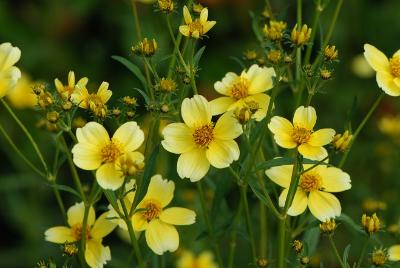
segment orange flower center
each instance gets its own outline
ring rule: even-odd
[[[295,142],[299,145],[308,142],[311,136],[312,132],[312,131],[309,130],[301,127],[294,127],[293,131],[291,134],[291,136]]]
[[[144,209],[145,209],[142,213],[143,217],[149,222],[154,219],[159,217],[159,216],[162,211],[162,207],[160,203],[158,201],[154,200],[150,200],[144,204]]]
[[[201,35],[203,34],[203,26],[201,22],[197,19],[188,24],[189,28],[189,30],[190,34],[191,34],[196,31]]]
[[[246,78],[238,77],[232,86],[230,92],[231,96],[237,100],[242,99],[248,96],[248,90],[249,82]]]
[[[321,189],[322,184],[322,180],[319,174],[307,172],[301,176],[299,186],[303,191],[308,192]]]
[[[123,153],[120,151],[120,147],[116,141],[110,141],[110,143],[109,143],[101,149],[101,154],[103,163],[104,162],[109,162],[107,163],[115,162],[115,160]]]
[[[76,241],[79,241],[82,237],[82,226],[81,224],[77,224],[71,227],[72,233],[72,235]],[[89,226],[87,226],[86,234],[86,238],[88,241],[91,237],[91,230]]]
[[[193,136],[194,142],[200,147],[207,147],[213,139],[213,130],[214,128],[213,123],[209,123],[209,124],[201,126],[194,131]]]
[[[391,74],[396,77],[400,77],[400,56],[395,56],[391,58],[390,61]]]

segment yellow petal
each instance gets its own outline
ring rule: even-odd
[[[196,216],[195,212],[189,209],[178,207],[173,207],[163,210],[160,216],[160,220],[166,223],[174,225],[189,225],[195,223]]]
[[[164,139],[161,143],[164,148],[168,151],[172,153],[179,154],[184,153],[191,150],[195,148],[195,144],[193,138],[193,132],[188,126],[183,123],[171,123],[164,128],[162,132]]]
[[[307,196],[304,191],[300,190],[297,190],[294,197],[291,207],[288,210],[288,215],[292,216],[296,216],[301,214],[306,210],[307,206],[308,200]],[[284,207],[286,200],[288,192],[288,189],[284,189],[279,197],[279,205],[280,207]]]
[[[282,117],[278,116],[273,116],[275,117],[272,117],[271,121],[268,125],[269,130],[274,134],[274,138],[277,144],[281,147],[291,149],[289,148],[294,148],[298,145],[297,144],[293,139],[291,135],[293,131],[293,127],[292,123],[288,120]]]
[[[83,202],[80,202],[69,208],[67,212],[67,217],[69,226],[80,225],[82,225],[84,216],[85,206]],[[93,207],[91,206],[89,209],[88,217],[87,222],[87,226],[91,226],[94,224],[95,220],[95,212]]]
[[[281,166],[277,166],[270,168],[265,171],[265,174],[275,183],[284,188],[288,188],[290,184],[293,169],[293,165],[283,165]]]
[[[203,34],[206,34],[216,23],[216,21],[208,21],[204,23],[203,26]]]
[[[189,26],[185,25],[181,25],[183,26],[179,26],[179,30],[181,34],[187,37],[189,37],[190,33],[190,29]]]
[[[0,98],[4,97],[6,95],[12,90],[14,89],[18,81],[21,77],[21,72],[17,67],[13,66],[0,73]]]
[[[209,145],[206,151],[206,156],[211,165],[217,168],[225,168],[229,166],[232,162],[239,159],[240,153],[239,147],[237,143],[233,140],[220,140],[214,139]]]
[[[106,247],[102,245],[101,240],[99,240],[91,239],[87,241],[85,251],[85,259],[90,268],[102,268],[107,262],[111,260],[111,254],[110,249],[108,246]]]
[[[188,152],[182,153],[178,159],[177,165],[177,169],[178,175],[182,178],[189,178],[193,182],[197,181],[203,178],[207,173],[209,169],[210,164],[206,156],[206,151],[203,149],[195,149]]]
[[[322,178],[322,187],[324,191],[331,192],[341,192],[347,190],[351,188],[351,182],[349,174],[348,174],[340,169],[335,167],[323,167],[321,166],[318,171]]]
[[[96,122],[88,122],[84,127],[80,128],[78,128],[76,132],[76,136],[78,141],[78,143],[85,143],[94,145],[98,147],[102,147],[105,145],[109,143],[110,139],[106,129],[100,124]]]
[[[89,96],[89,93],[86,87],[86,83],[83,83],[86,80],[83,80],[82,83],[78,83],[75,87],[74,91],[71,95],[71,100],[74,104],[79,105],[79,107],[84,109],[88,109],[88,105],[87,100]]]
[[[191,268],[196,267],[196,260],[194,255],[192,252],[185,250],[183,250],[177,262],[177,267],[175,268]]]
[[[332,141],[335,134],[335,130],[327,128],[323,129],[321,129],[316,131],[312,133],[309,141],[308,142],[309,145],[314,146],[323,146],[328,144]]]
[[[200,34],[198,30],[194,30],[192,33],[192,37],[196,38],[197,40],[200,36]]]
[[[215,125],[213,134],[215,139],[226,140],[232,140],[240,136],[243,132],[242,126],[240,124],[236,118],[234,117],[233,112],[226,112],[219,118]]]
[[[232,72],[228,72],[221,81],[218,81],[214,83],[214,89],[219,93],[226,96],[231,96],[231,89],[233,84],[238,77],[238,75]]]
[[[70,71],[68,74],[68,86],[72,88],[76,87],[75,86],[75,75],[73,71]]]
[[[96,174],[96,178],[99,185],[104,189],[116,190],[122,186],[124,180],[124,176],[122,172],[116,169],[116,165],[113,163],[107,163],[102,165],[97,169]]]
[[[190,24],[192,21],[192,19],[189,11],[186,5],[183,8],[183,13],[184,19],[186,24]]]
[[[325,148],[317,146],[312,146],[308,144],[301,144],[298,148],[299,153],[303,155],[306,158],[313,160],[321,160],[327,156],[327,152]]]
[[[274,69],[271,66],[270,68],[264,67],[260,67],[256,64],[253,64],[246,73],[245,76],[250,82],[248,90],[251,95],[265,92],[273,87],[273,80],[272,78],[276,76]]]
[[[367,61],[372,68],[376,71],[382,71],[389,72],[390,67],[388,58],[386,57],[387,56],[375,47],[369,44],[365,44],[364,47],[364,55]]]
[[[391,96],[399,96],[400,94],[400,86],[399,86],[394,82],[394,78],[390,73],[382,72],[377,72],[376,78],[378,86],[387,94]]]
[[[396,245],[392,246],[388,249],[389,259],[389,260],[394,261],[400,261],[400,245]]]
[[[197,259],[197,263],[198,267],[203,268],[218,268],[218,265],[215,263],[213,254],[209,251],[204,251],[199,255]]]
[[[223,113],[227,111],[230,106],[234,103],[235,103],[235,99],[231,97],[220,97],[218,98],[213,100],[208,103],[210,103],[212,115],[218,115]]]
[[[168,205],[171,201],[173,197],[175,186],[174,182],[162,178],[162,176],[158,174],[156,174],[151,178],[146,195],[143,199],[154,199],[160,202],[161,206],[164,207]]]
[[[54,81],[55,85],[56,88],[59,93],[63,92],[64,88],[63,84],[62,83],[59,79],[56,78]]]
[[[109,216],[109,212],[105,212],[96,220],[91,231],[91,236],[95,239],[101,240],[104,237],[111,233],[117,225],[115,224],[111,221],[107,219]]]
[[[150,222],[148,227],[145,232],[146,241],[148,245],[152,250],[152,251],[158,255],[162,255],[163,253],[168,251],[172,252],[176,251],[179,245],[179,236],[177,231],[175,227],[171,225],[164,223],[156,218]]]
[[[62,244],[66,242],[75,242],[76,240],[73,236],[71,229],[67,227],[63,226],[56,226],[58,227],[53,227],[46,230],[45,235],[45,240],[54,243]]]
[[[0,46],[0,71],[4,71],[8,69],[12,66],[20,59],[21,53],[20,49],[18,47],[14,47],[9,43],[2,43]]]
[[[206,99],[206,98],[200,95],[196,95],[191,98],[185,98],[182,103],[181,110],[181,114],[184,121],[186,125],[187,125],[191,128],[196,128],[210,123],[212,115],[211,113],[211,109],[210,105]]]
[[[396,86],[400,88],[400,78],[394,78],[393,81]]]
[[[270,98],[268,95],[261,93],[253,95],[252,95],[248,97],[243,101],[247,102],[251,102],[253,101],[257,103],[258,107],[257,111],[252,115],[252,119],[253,118],[258,122],[265,118],[269,104],[270,100]]]
[[[293,119],[293,124],[295,127],[299,127],[304,128],[308,130],[312,130],[316,122],[317,118],[315,109],[311,106],[306,107],[302,106],[301,106],[296,109]]]
[[[14,107],[18,109],[32,108],[36,106],[37,104],[37,96],[33,93],[32,86],[32,82],[28,75],[24,74],[23,73],[20,79],[19,78],[16,85],[13,89],[9,89],[7,93],[7,97],[10,102],[10,104]]]
[[[208,10],[207,8],[203,8],[201,11],[200,16],[200,22],[203,24],[207,22],[208,16]]]
[[[322,222],[335,217],[340,216],[341,212],[341,206],[339,200],[332,194],[320,191],[311,191],[308,198],[308,206],[310,210],[314,217],[315,217]]]
[[[73,160],[74,164],[80,168],[86,170],[95,170],[99,168],[101,164],[102,160],[101,152],[99,147],[95,145],[86,143],[78,143],[72,148]]]
[[[124,151],[128,152],[133,151],[140,147],[144,140],[144,134],[143,132],[137,124],[136,122],[132,121],[125,123],[118,128],[114,134],[112,139],[118,141],[122,146]]]
[[[103,81],[100,86],[98,90],[97,94],[101,99],[104,105],[109,99],[110,99],[112,95],[112,91],[110,90],[108,90],[109,84],[109,83]]]
[[[134,213],[131,219],[133,228],[136,231],[143,231],[147,229],[149,224],[146,218],[142,216],[144,215],[143,214],[139,212],[135,212],[137,213]],[[139,203],[139,205],[138,208],[140,205]]]

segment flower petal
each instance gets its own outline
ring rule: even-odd
[[[106,82],[103,81],[99,87],[98,91],[97,92],[97,96],[99,96],[103,103],[104,105],[110,99],[112,95],[112,91],[110,90],[108,90],[109,84],[110,83]]]
[[[69,71],[68,76],[68,85],[69,87],[74,88],[75,86],[75,75],[73,71]]]
[[[76,240],[74,237],[70,228],[63,226],[58,226],[50,228],[45,232],[45,240],[54,243],[62,244],[66,242],[70,243],[71,242],[75,242]]]
[[[80,128],[78,128],[76,132],[76,136],[78,141],[78,143],[85,143],[94,145],[98,147],[102,147],[105,145],[109,143],[110,139],[106,129],[100,124],[96,122],[88,122],[84,127]]]
[[[201,11],[200,16],[200,22],[203,24],[207,22],[208,16],[208,10],[207,8],[203,8]]]
[[[175,186],[174,182],[166,179],[163,179],[161,175],[157,174],[157,175],[152,176],[150,181],[146,195],[143,199],[154,199],[160,202],[161,206],[164,207],[168,205],[171,201],[173,197]]]
[[[317,118],[315,109],[311,106],[306,107],[302,106],[301,106],[296,109],[293,119],[293,124],[295,127],[299,127],[304,128],[308,130],[312,130],[316,122]]]
[[[187,125],[191,128],[196,128],[210,123],[212,115],[211,112],[211,108],[209,103],[206,98],[200,95],[196,95],[191,98],[185,98],[182,103],[181,110],[181,114],[184,121],[186,125]]]
[[[335,217],[340,216],[341,212],[341,206],[339,200],[332,194],[320,191],[313,191],[309,193],[308,202],[308,206],[311,212],[316,218],[322,222]]]
[[[90,268],[102,268],[107,262],[111,260],[111,254],[110,249],[108,246],[106,247],[102,245],[101,240],[99,240],[91,239],[87,241],[85,251],[85,259]]]
[[[82,225],[84,216],[85,206],[83,202],[80,202],[69,208],[67,212],[67,217],[69,226],[73,226],[77,224]],[[95,220],[95,212],[93,207],[91,206],[89,209],[88,217],[87,222],[87,226],[91,226],[94,224]]]
[[[206,34],[216,23],[216,21],[208,21],[204,23],[203,28],[203,34]]]
[[[244,100],[245,102],[246,103],[254,101],[256,104],[257,102],[258,107],[257,111],[252,115],[252,119],[253,118],[258,122],[265,118],[268,108],[270,100],[270,98],[268,95],[261,93],[253,95],[252,95],[248,97]]]
[[[388,250],[389,260],[394,261],[400,261],[400,245],[393,245],[395,246],[391,246]]]
[[[133,151],[140,147],[144,140],[144,134],[143,132],[137,124],[136,122],[132,121],[131,122],[127,122],[122,125],[117,129],[112,138],[114,140],[118,141],[123,146],[123,150],[126,151]]]
[[[243,132],[242,126],[240,124],[236,118],[234,117],[233,112],[226,112],[217,121],[213,131],[214,139],[227,140],[232,140],[240,136]]]
[[[372,68],[376,71],[384,71],[388,72],[390,67],[388,58],[386,57],[387,56],[375,47],[369,44],[365,44],[364,47],[364,55],[367,61]]]
[[[289,188],[291,180],[291,178],[293,170],[293,165],[280,165],[282,166],[277,166],[270,168],[265,171],[265,174],[275,183],[284,188]]]
[[[228,72],[223,78],[221,81],[216,81],[218,82],[214,83],[214,89],[219,93],[226,96],[231,96],[231,89],[234,82],[238,79],[238,75],[232,72]]]
[[[0,71],[4,71],[8,69],[16,63],[20,59],[21,53],[20,49],[18,47],[14,47],[9,43],[2,43],[0,46]]]
[[[21,72],[17,67],[13,66],[0,73],[0,98],[4,97],[6,95],[13,89],[14,89],[17,84],[18,81],[21,77]]]
[[[260,67],[256,64],[253,64],[246,73],[246,77],[250,80],[249,89],[248,87],[249,93],[251,95],[265,92],[273,87],[273,81],[272,77],[275,77],[276,75],[274,68]]]
[[[192,22],[192,19],[189,11],[186,5],[183,8],[183,13],[184,19],[186,24],[188,24]]]
[[[102,214],[95,222],[93,227],[91,230],[91,235],[93,238],[101,240],[102,238],[106,236],[114,230],[117,225],[115,224],[111,221],[107,219],[109,216],[109,212],[107,211]]]
[[[376,78],[378,86],[387,94],[391,96],[399,96],[400,94],[400,86],[399,86],[395,83],[394,78],[390,73],[384,72],[377,72]]]
[[[291,207],[288,210],[288,215],[292,216],[296,216],[301,214],[306,210],[307,206],[308,200],[307,196],[304,191],[298,189],[295,194]],[[279,198],[279,206],[284,208],[286,200],[288,192],[288,189],[284,189],[281,194]]]
[[[195,149],[181,154],[177,163],[177,169],[178,175],[182,178],[189,178],[193,182],[197,181],[203,178],[207,173],[209,169],[210,164],[206,156],[206,149]]]
[[[95,170],[99,168],[102,162],[101,149],[102,148],[92,144],[86,143],[78,143],[72,148],[73,160],[74,164],[78,167],[85,170]]]
[[[179,25],[179,30],[182,35],[189,37],[190,33],[190,29],[189,26],[185,25],[181,25],[180,27]]]
[[[298,151],[306,158],[313,160],[321,160],[325,158],[328,155],[326,150],[324,147],[316,146],[312,146],[308,144],[304,143],[305,144],[301,144],[298,148]]]
[[[178,207],[171,207],[171,208],[164,209],[160,215],[160,220],[166,223],[174,225],[190,225],[194,223],[196,218],[196,213],[193,211],[189,209]]]
[[[193,138],[193,132],[186,124],[182,123],[171,123],[164,128],[162,132],[164,139],[161,143],[164,148],[168,151],[172,153],[179,154],[187,152],[195,148],[195,144]]]
[[[137,213],[134,213],[131,219],[133,228],[136,231],[143,231],[147,229],[149,224],[147,220],[143,215],[143,214],[139,212],[135,212]]]
[[[319,172],[322,178],[322,187],[324,191],[331,192],[341,192],[347,190],[351,188],[351,182],[349,174],[348,174],[340,169],[335,167],[324,167],[320,166]]]
[[[239,159],[240,153],[239,147],[237,143],[233,140],[219,140],[215,139],[210,143],[206,152],[206,156],[211,165],[217,168],[225,168],[229,166],[232,162]]]
[[[298,145],[297,144],[293,139],[291,135],[293,131],[293,127],[292,123],[288,120],[282,117],[278,116],[273,116],[275,117],[272,117],[271,121],[268,125],[269,130],[274,134],[274,138],[276,143],[281,147],[291,149],[289,148],[294,148]]]
[[[150,222],[148,227],[145,232],[146,241],[148,245],[152,250],[152,251],[158,255],[162,255],[164,252],[168,251],[172,252],[176,251],[179,245],[179,236],[177,231],[175,227],[166,223],[164,223],[160,220],[156,219]]]
[[[214,268],[218,268],[218,265],[215,263],[213,253],[209,251],[204,251],[198,256],[197,261],[198,268],[199,267]]]
[[[213,116],[221,114],[227,111],[230,106],[234,103],[235,103],[235,99],[231,97],[220,97],[218,98],[213,100],[209,102],[211,107],[211,112]]]
[[[335,134],[335,130],[328,128],[324,128],[326,129],[321,129],[316,131],[312,133],[309,141],[308,142],[309,145],[318,147],[319,146],[323,146],[328,144],[332,141]]]
[[[96,178],[99,185],[104,189],[116,190],[122,186],[124,180],[124,176],[122,172],[116,169],[116,165],[113,163],[107,163],[102,165],[97,169],[96,174]]]

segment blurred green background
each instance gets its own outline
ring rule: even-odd
[[[86,75],[94,86],[104,81],[110,82],[114,104],[118,97],[137,94],[131,89],[140,84],[122,65],[111,59],[112,54],[133,58],[129,48],[137,41],[131,7],[129,1],[115,0],[2,0],[0,4],[0,43],[9,42],[21,49],[23,55],[17,65],[35,80],[47,81],[51,86],[55,77],[65,82],[69,70],[74,70],[78,78]],[[399,48],[400,28],[400,0],[351,0],[344,3],[331,43],[339,49],[340,63],[336,65],[334,80],[327,83],[323,94],[318,95],[313,102],[319,115],[318,126],[331,127],[342,133],[347,116],[356,96],[357,104],[352,121],[356,127],[380,92],[373,76],[361,77],[353,70],[354,58],[363,52],[363,43],[372,43],[390,56]],[[44,230],[63,222],[50,187],[38,177],[15,155],[2,136],[0,140],[1,155],[0,190],[1,207],[0,214],[1,239],[0,244],[0,267],[31,267],[40,259],[60,256],[59,246],[44,241]],[[377,212],[383,218],[386,226],[399,222],[400,186],[400,134],[386,135],[379,131],[378,124],[381,117],[399,114],[399,100],[387,95],[359,138],[344,169],[351,175],[353,188],[339,195],[345,213],[358,222],[363,211],[362,205],[367,197],[386,203],[386,209]],[[250,10],[259,14],[264,8],[264,1],[248,0],[209,0],[200,2],[209,7],[209,18],[218,22],[201,43],[207,46],[200,63],[201,67],[198,80],[200,92],[209,97],[215,96],[212,85],[229,71],[239,72],[241,68],[230,56],[241,58],[246,49],[257,49],[257,43],[251,27]],[[172,47],[161,13],[154,11],[154,6],[137,3],[144,36],[157,39],[160,48],[156,57],[160,58],[171,53]],[[40,116],[31,110],[20,110],[19,114],[38,140],[47,158],[51,160],[54,140],[51,135],[34,127]],[[113,245],[111,267],[121,267],[130,253],[129,246],[115,234],[105,239],[105,245]],[[0,120],[14,140],[33,158],[35,157],[29,143],[2,107],[0,111]],[[351,230],[341,226],[337,236],[339,247],[342,251],[348,243],[352,244],[350,256],[357,258],[363,239],[355,235]],[[295,1],[271,1],[275,16],[288,22],[288,29],[295,24]],[[277,107],[277,113],[290,116],[293,101],[289,93],[278,96],[278,103],[282,103],[284,108]],[[333,255],[322,237],[319,253],[327,267],[332,267]],[[337,1],[331,0],[321,17],[321,27],[326,30]],[[207,241],[194,241],[192,230],[197,230],[194,226],[180,229],[180,233],[189,237],[194,244],[183,246],[199,248]],[[313,1],[304,0],[304,22],[311,25],[314,9]],[[389,246],[397,242],[390,233],[383,233],[375,245]],[[62,193],[67,208],[76,201],[68,193]],[[69,172],[60,175],[60,183],[70,184]],[[243,238],[238,247],[247,250],[246,242]],[[182,193],[176,202],[188,202]],[[183,5],[180,0],[177,4],[179,14]],[[174,22],[176,31],[180,19]],[[258,214],[256,207],[252,213]]]

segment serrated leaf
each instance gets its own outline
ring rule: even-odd
[[[121,63],[122,64],[135,75],[138,80],[142,83],[143,87],[147,89],[147,83],[145,78],[143,74],[139,68],[133,63],[127,59],[123,57],[119,56],[112,56],[113,59]]]

